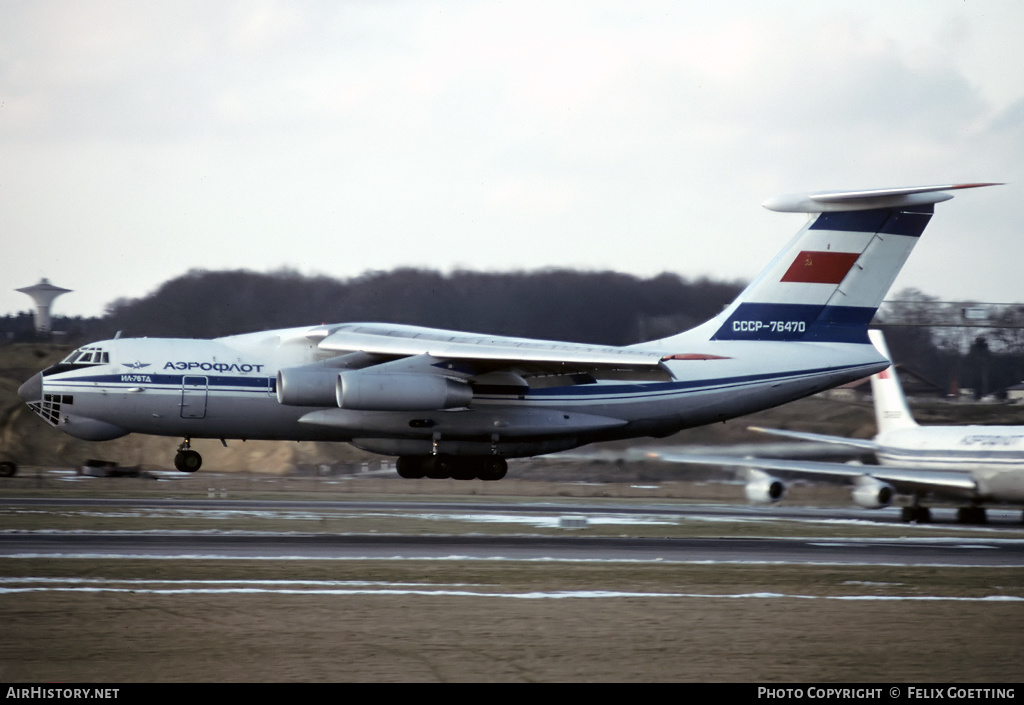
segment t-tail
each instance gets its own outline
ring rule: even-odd
[[[868,344],[867,329],[885,295],[932,217],[934,204],[952,198],[951,191],[995,184],[974,183],[949,185],[792,195],[770,199],[762,205],[773,211],[811,213],[813,217],[769,265],[724,312],[703,327],[712,340],[749,341],[790,341]]]
[[[913,428],[918,426],[911,413],[897,376],[894,365],[870,377],[878,434],[905,428]],[[870,340],[882,355],[891,361],[891,357],[884,336],[881,331],[874,329],[869,332]]]

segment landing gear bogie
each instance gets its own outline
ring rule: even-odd
[[[504,478],[507,472],[507,462],[501,456],[450,456],[441,454],[428,456],[400,456],[395,467],[400,477],[411,479],[419,478],[468,480],[477,479],[488,481],[496,481]]]

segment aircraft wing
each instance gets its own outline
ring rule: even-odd
[[[868,476],[891,485],[901,494],[933,494],[963,498],[974,498],[978,489],[972,477],[967,472],[934,471],[888,466],[848,464],[768,458],[662,453],[651,453],[647,457],[664,462],[750,468],[769,471],[781,477],[830,479],[834,481],[855,481],[859,478]]]
[[[344,324],[313,329],[306,337],[319,340],[318,348],[341,353],[360,352],[395,357],[426,356],[437,359],[476,362],[491,366],[495,363],[520,363],[547,366],[554,365],[563,370],[603,367],[610,368],[657,368],[664,354],[654,351],[584,344],[580,344],[468,333],[394,324]]]
[[[837,444],[874,452],[878,449],[878,445],[873,439],[859,439],[804,432],[791,431],[752,426],[749,430],[777,436],[792,438],[801,440]]]

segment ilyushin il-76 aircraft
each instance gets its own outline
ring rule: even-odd
[[[991,184],[969,184],[803,194],[773,198],[763,204],[770,210],[813,214],[794,238],[720,315],[692,330],[655,341],[619,347],[536,340],[380,323],[338,323],[229,336],[210,340],[117,338],[84,346],[22,384],[18,395],[49,424],[79,439],[101,441],[137,433],[183,438],[174,461],[178,471],[195,472],[203,461],[190,442],[197,438],[346,442],[370,452],[397,457],[396,469],[401,477],[499,480],[507,474],[507,459],[563,451],[597,441],[651,436],[655,437],[777,406],[880,371],[890,364],[867,339],[868,323],[930,220],[935,204],[952,198],[952,191]]]
[[[747,497],[756,501],[773,501],[781,498],[785,490],[784,481],[767,474],[768,470],[783,477],[812,477],[846,481],[852,484],[854,503],[871,509],[887,507],[898,493],[907,496],[913,501],[902,509],[902,520],[923,523],[931,520],[931,510],[923,504],[925,498],[943,500],[958,504],[957,517],[960,523],[985,523],[986,517],[985,504],[1024,504],[1024,426],[919,426],[912,416],[895,372],[890,368],[870,376],[878,434],[872,439],[846,438],[813,433],[755,427],[751,429],[779,436],[843,445],[874,454],[880,465],[874,466],[762,458],[695,457],[684,455],[660,455],[663,460],[693,463],[747,466],[756,470],[747,473]],[[888,357],[888,350],[881,331],[871,329],[870,337],[879,350]]]

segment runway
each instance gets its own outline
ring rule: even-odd
[[[174,523],[192,517],[245,516],[254,529],[240,530],[137,529],[137,525],[117,530],[0,531],[0,557],[139,558],[291,560],[473,560],[667,562],[702,564],[859,565],[1024,567],[1024,536],[981,527],[950,537],[950,525],[932,525],[924,536],[860,537],[841,528],[898,524],[898,512],[882,514],[853,509],[666,503],[621,504],[482,501],[448,502],[392,500],[359,501],[1,498],[0,508],[80,510],[138,521]],[[346,532],[260,530],[261,522],[283,517],[308,522],[320,517],[396,517],[396,521],[427,517],[466,526],[456,533]],[[721,537],[653,536],[649,526],[677,526],[681,521],[757,522],[759,536],[751,538]],[[648,524],[647,532],[616,531],[621,535],[585,536],[572,528],[617,523],[624,526]],[[499,524],[517,524],[515,532],[485,534],[475,528]],[[802,537],[779,537],[779,521],[791,532],[794,523],[807,525]],[[829,523],[828,538],[822,538],[821,523]]]
[[[949,510],[930,526],[901,524],[898,510],[875,512],[836,507],[762,506],[671,499],[364,495],[323,494],[303,499],[190,498],[0,497],[0,599],[7,646],[2,659],[9,679],[40,681],[246,682],[259,679],[310,681],[636,681],[704,679],[712,681],[819,682],[880,677],[923,682],[938,679],[1004,681],[1014,673],[1020,648],[1024,535],[1017,512],[996,515],[989,527],[959,527]]]
[[[1024,567],[1024,540],[972,539],[832,539],[677,539],[577,537],[356,536],[339,536],[322,534],[233,536],[229,535],[128,533],[124,534],[78,533],[70,534],[9,534],[0,536],[0,557],[236,559],[287,560],[310,559],[529,560],[776,564]]]
[[[898,507],[875,510],[846,506],[834,507],[724,503],[659,502],[655,500],[639,503],[602,502],[598,503],[506,500],[440,501],[404,498],[397,495],[393,500],[297,500],[285,499],[263,500],[247,499],[113,498],[63,497],[0,497],[0,507],[39,507],[166,508],[201,511],[264,511],[271,512],[294,511],[379,511],[463,513],[469,511],[484,513],[517,513],[525,515],[559,515],[577,513],[585,515],[609,514],[659,516],[676,518],[733,521],[859,522],[876,525],[903,525]],[[1024,538],[1024,527],[1019,509],[989,508],[989,527],[1019,530]],[[939,528],[956,524],[956,509],[932,508],[934,526]]]

